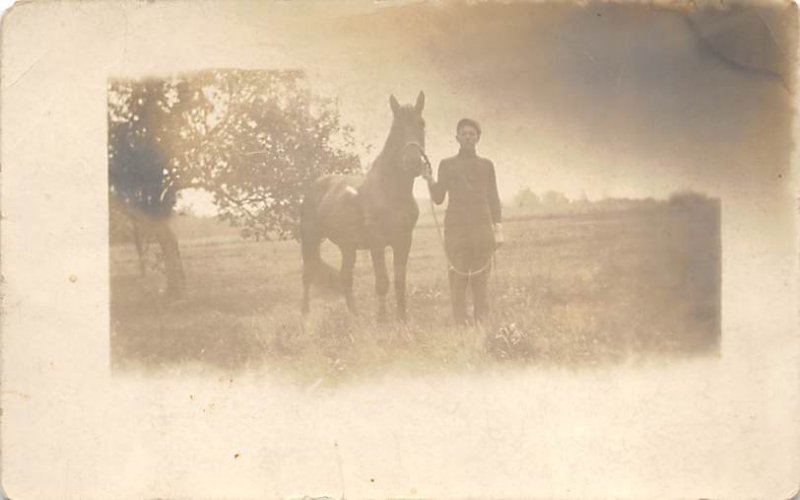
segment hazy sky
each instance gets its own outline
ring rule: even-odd
[[[227,16],[248,28],[237,34],[240,51],[279,46],[284,55],[281,64],[306,68],[316,91],[338,97],[343,114],[361,141],[373,145],[373,155],[379,151],[392,120],[387,97],[393,92],[401,102],[411,103],[421,89],[427,94],[428,154],[435,163],[456,151],[453,126],[463,116],[475,117],[484,125],[484,135],[478,151],[495,161],[502,198],[508,202],[521,187],[563,191],[569,196],[665,196],[678,189],[693,189],[717,196],[734,191],[774,188],[788,172],[791,140],[790,96],[786,80],[778,73],[748,70],[737,62],[776,61],[794,49],[786,46],[786,26],[778,22],[780,11],[733,10],[700,14],[645,6],[541,4],[467,4],[448,2],[380,5],[364,2],[349,8],[307,3],[301,20],[291,8],[272,3],[233,5]],[[416,194],[426,194],[421,181]]]

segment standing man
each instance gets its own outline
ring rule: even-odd
[[[481,129],[478,123],[472,119],[464,118],[458,122],[456,129],[456,139],[460,146],[459,154],[441,161],[438,171],[438,183],[430,171],[423,175],[428,183],[431,199],[437,204],[443,203],[445,195],[449,193],[444,225],[445,250],[449,264],[449,280],[453,313],[456,324],[463,325],[468,323],[466,304],[466,293],[467,283],[471,285],[476,323],[485,322],[489,307],[487,286],[493,253],[503,242],[501,222],[501,209],[497,187],[494,166],[490,160],[477,156],[475,149],[481,135]]]

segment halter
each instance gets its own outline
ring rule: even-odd
[[[432,167],[430,161],[425,152],[423,147],[417,142],[411,141],[413,142],[407,142],[403,149],[403,155],[402,160],[403,170],[407,172],[411,172],[411,168],[409,168],[407,160],[406,151],[411,147],[416,148],[420,152],[421,158],[425,166],[431,171]]]

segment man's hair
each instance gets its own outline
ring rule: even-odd
[[[463,118],[457,122],[456,131],[458,134],[462,128],[466,126],[473,127],[476,131],[479,138],[481,134],[481,128],[478,122],[472,119],[468,118]]]

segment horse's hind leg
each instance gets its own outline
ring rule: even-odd
[[[378,301],[378,321],[385,321],[386,317],[386,298],[389,286],[389,280],[386,267],[385,258],[385,248],[371,248],[371,256],[375,277],[375,290]]]
[[[302,276],[303,290],[302,305],[301,310],[304,315],[308,313],[310,309],[310,290],[312,283],[316,280],[321,268],[319,254],[319,246],[320,242],[314,233],[311,225],[304,220],[302,225],[301,242],[303,262]]]
[[[352,313],[356,312],[353,290],[353,272],[356,259],[356,251],[355,247],[346,247],[341,248],[342,256],[341,276],[342,284],[348,309]]]

